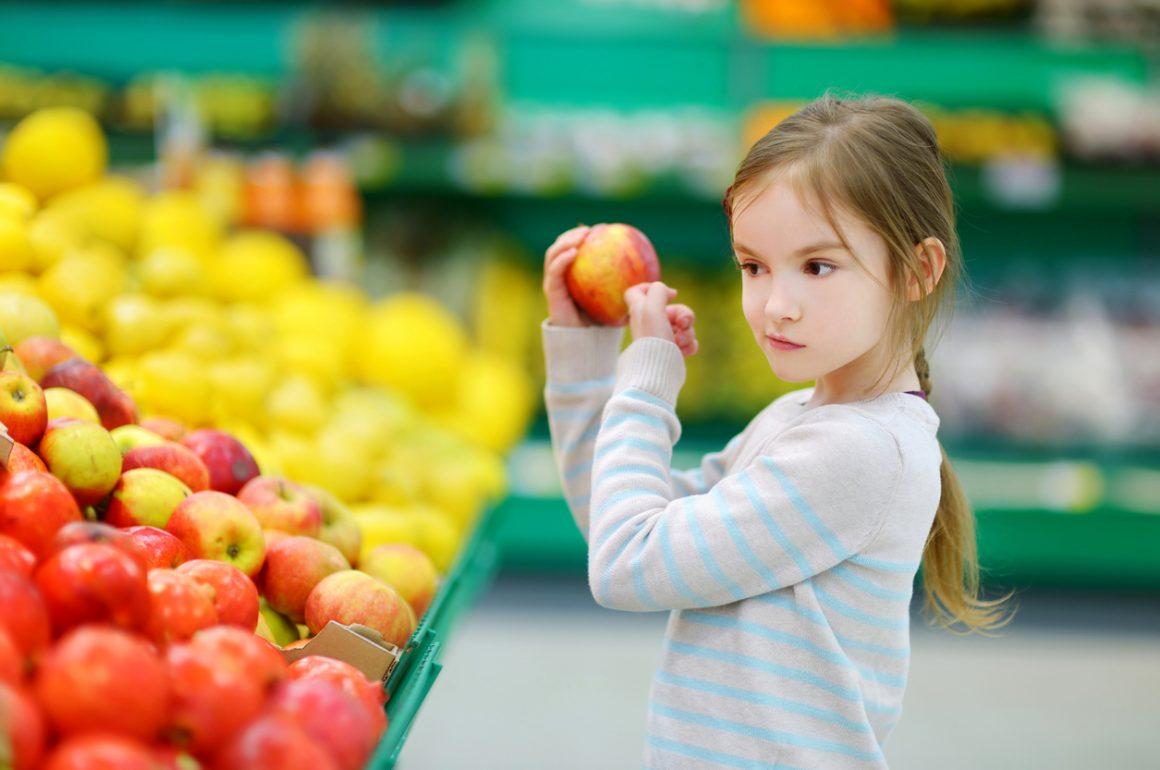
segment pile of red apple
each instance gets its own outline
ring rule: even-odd
[[[262,475],[249,451],[230,434],[209,428],[191,431],[164,417],[137,422],[134,402],[99,370],[54,339],[23,340],[0,372],[0,420],[16,443],[0,476],[0,767],[65,769],[176,767],[361,769],[386,726],[383,687],[343,662],[312,656],[287,666],[278,647],[254,633],[259,623],[261,593],[270,609],[316,633],[331,620],[368,625],[393,644],[404,647],[433,596],[433,581],[398,581],[398,591],[375,572],[377,562],[388,573],[412,555],[410,546],[381,546],[354,571],[360,548],[359,530],[345,509],[322,490],[304,488],[284,478]],[[47,420],[45,387],[66,387],[85,397],[96,409],[101,423],[66,417]]]

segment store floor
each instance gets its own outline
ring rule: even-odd
[[[887,743],[886,754],[892,770],[1143,770],[1160,768],[1160,595],[1117,595],[1023,590],[1017,597],[1019,612],[1000,638],[962,637],[928,628],[918,616],[918,596],[912,610],[912,661],[901,721]],[[399,770],[607,770],[639,767],[648,682],[658,659],[666,614],[619,613],[595,605],[582,578],[502,577],[457,626],[442,659],[445,665],[417,718],[400,757]]]

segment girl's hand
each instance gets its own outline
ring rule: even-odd
[[[625,298],[629,311],[629,324],[634,340],[644,337],[656,337],[674,342],[686,357],[696,354],[698,346],[693,326],[695,319],[693,311],[685,305],[667,305],[668,301],[677,295],[677,291],[659,282],[637,284],[625,291]]]
[[[545,253],[543,289],[548,304],[549,322],[552,326],[575,327],[586,327],[594,324],[591,318],[577,306],[570,294],[564,279],[565,272],[576,257],[578,248],[591,230],[588,226],[582,225],[560,234]]]

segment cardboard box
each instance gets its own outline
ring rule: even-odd
[[[386,642],[378,632],[371,628],[358,624],[344,625],[332,620],[304,646],[281,651],[288,664],[309,655],[322,655],[344,661],[356,667],[373,681],[386,680],[400,659],[402,650],[393,644]]]

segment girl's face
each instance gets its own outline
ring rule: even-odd
[[[878,348],[884,333],[892,299],[887,290],[887,247],[885,241],[856,218],[837,208],[833,214],[860,260],[873,272],[873,278],[853,259],[823,215],[808,208],[790,183],[779,178],[740,208],[733,220],[734,253],[742,271],[744,315],[774,374],[788,383],[818,380],[817,389],[835,400],[857,399],[875,382],[886,364]],[[781,336],[802,347],[790,348],[776,344],[770,336]]]

